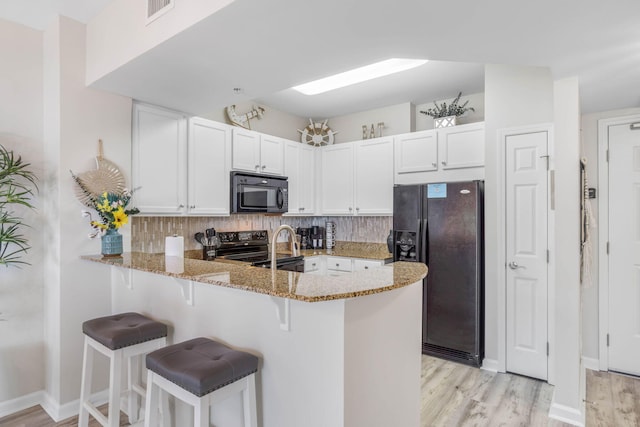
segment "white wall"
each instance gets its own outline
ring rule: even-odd
[[[255,118],[250,120],[251,129],[263,133],[296,141],[300,141],[300,134],[297,130],[303,130],[309,124],[308,119],[290,114],[264,105],[265,113],[261,119]],[[220,109],[201,116],[208,119],[223,123],[229,123],[224,109]],[[261,106],[258,104],[246,102],[236,104],[236,113],[242,115],[247,113],[255,106]]]
[[[498,331],[497,312],[505,309],[497,305],[497,287],[505,285],[498,283],[497,258],[498,248],[505,243],[497,240],[498,228],[505,226],[497,223],[498,190],[497,183],[499,167],[498,162],[498,143],[497,132],[499,129],[553,122],[553,81],[549,70],[545,68],[503,65],[486,65],[485,70],[485,100],[484,105],[486,141],[485,170],[485,344],[485,358],[498,361]]]
[[[550,414],[580,422],[584,420],[583,405],[580,379],[581,369],[580,346],[580,250],[580,182],[579,178],[580,140],[580,118],[578,82],[577,78],[568,78],[554,83],[554,151],[552,160],[555,171],[555,245],[550,246],[555,252],[555,326],[555,342],[550,342],[555,348],[552,352],[555,357],[555,389]]]
[[[463,94],[459,102],[460,105],[468,100],[467,107],[472,107],[475,111],[470,111],[463,116],[457,118],[457,124],[464,124],[484,121],[485,110],[484,105],[484,93],[468,94]],[[415,105],[415,131],[417,131],[433,129],[433,118],[420,112],[434,107],[433,102],[421,104]],[[454,98],[450,98],[445,100],[439,100],[435,101],[439,106],[442,102],[446,102],[448,106]]]
[[[41,221],[43,217],[41,198],[37,195],[33,201],[38,211],[20,210],[24,220],[32,228],[22,228],[32,248],[24,259],[32,265],[19,268],[0,266],[0,403],[44,389],[43,286],[43,227]],[[0,57],[2,61],[0,68],[0,144],[22,157],[24,161],[32,164],[31,168],[39,178],[43,178],[43,92],[42,33],[24,26],[0,19]]]
[[[152,23],[146,26],[146,1],[114,0],[107,4],[103,11],[94,18],[87,26],[87,46],[86,83],[90,84],[136,57],[233,2],[235,0],[204,0],[176,1],[174,9],[157,19]]]
[[[111,313],[109,278],[98,275],[91,264],[78,258],[81,254],[100,252],[100,240],[88,240],[87,235],[91,230],[86,219],[81,217],[80,212],[83,207],[75,198],[73,184],[69,171],[81,172],[95,168],[98,138],[104,139],[105,157],[117,164],[130,182],[131,124],[131,99],[91,89],[85,86],[85,26],[68,18],[58,17],[45,32],[45,129],[44,134],[46,147],[48,173],[44,185],[47,189],[47,259],[45,265],[46,286],[47,362],[48,375],[46,389],[50,401],[46,408],[54,418],[66,411],[77,411],[77,405],[63,406],[79,397],[82,353],[82,339],[81,324],[84,320]],[[129,247],[129,230],[125,228],[123,233]]]
[[[598,294],[598,227],[592,229],[591,238],[591,251],[593,258],[591,265],[591,281],[584,281],[582,289],[583,315],[582,334],[583,340],[582,355],[588,358],[599,359],[598,340],[598,305],[599,301]],[[600,187],[598,181],[598,121],[601,119],[640,114],[640,108],[635,108],[595,113],[582,116],[581,129],[581,156],[587,158],[587,173],[589,186],[598,189],[597,197],[599,197]],[[598,198],[591,200],[591,206],[597,222],[598,216]]]
[[[410,102],[396,105],[330,118],[328,122],[329,127],[335,132],[340,132],[335,136],[336,143],[348,142],[362,139],[362,126],[366,124],[368,132],[373,124],[377,133],[377,125],[380,121],[384,123],[383,136],[395,135],[410,132],[414,130],[414,107]]]

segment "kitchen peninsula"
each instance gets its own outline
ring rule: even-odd
[[[256,354],[261,360],[258,376],[258,406],[262,427],[384,426],[395,425],[419,427],[420,401],[422,280],[428,272],[425,264],[400,262],[335,277],[266,269],[220,260],[215,261],[170,257],[159,254],[128,253],[118,258],[84,255],[83,259],[99,263],[110,270],[113,312],[138,311],[170,325],[169,342],[173,343],[199,336],[211,337],[236,348]],[[212,408],[212,422],[216,425],[241,426],[241,400],[234,396]],[[177,425],[186,425],[191,417],[187,406],[177,403],[176,410]]]

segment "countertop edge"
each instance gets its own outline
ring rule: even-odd
[[[312,279],[310,274],[281,271],[276,271],[274,276],[270,270],[259,267],[253,267],[242,264],[224,263],[225,272],[214,271],[196,274],[177,273],[144,266],[125,263],[123,257],[103,257],[99,255],[82,255],[81,259],[106,265],[146,272],[180,279],[278,297],[308,302],[319,302],[353,298],[385,292],[407,286],[419,281],[426,277],[428,271],[427,266],[421,263],[414,263],[400,262],[387,264],[381,268],[393,268],[393,280],[388,280],[379,286],[365,289],[348,291],[340,293],[331,293],[310,296],[277,289],[275,286],[271,287],[225,282],[204,277],[202,276],[229,273],[249,274],[254,279],[247,282],[262,283],[274,281],[278,283],[286,283],[290,274],[302,275],[319,283],[325,282],[334,287],[339,286],[339,278],[314,275]],[[376,269],[366,271],[349,273],[349,278],[356,279],[362,277],[363,281],[373,277]],[[184,259],[190,263],[206,263],[200,266],[213,266],[211,261]],[[164,260],[163,254],[141,254],[148,258],[156,258]],[[136,254],[126,253],[126,257],[131,258]],[[218,260],[217,267],[221,264]]]

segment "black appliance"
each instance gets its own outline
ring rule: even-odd
[[[231,184],[230,193],[232,213],[286,213],[288,210],[288,184],[287,177],[281,177],[250,173],[233,171],[230,180]]]
[[[254,230],[249,231],[218,232],[217,235],[220,241],[220,245],[216,253],[218,258],[233,260],[250,263],[254,266],[258,266],[270,268],[271,264],[269,249],[269,245],[268,234],[266,230]],[[276,259],[276,268],[282,270],[304,272],[304,256],[289,256],[279,254]]]
[[[423,353],[480,367],[484,354],[484,258],[483,181],[471,181],[416,185],[398,185],[394,187],[393,246],[394,261],[425,262],[429,269],[423,285]]]
[[[310,227],[299,227],[296,229],[296,233],[299,237],[300,247],[301,250],[312,249],[324,249],[324,236],[325,232],[324,227],[316,226]]]

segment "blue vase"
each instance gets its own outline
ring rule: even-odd
[[[102,236],[101,240],[102,248],[101,252],[104,257],[108,257],[119,256],[122,254],[123,250],[122,235],[115,229],[107,229],[106,233]]]

